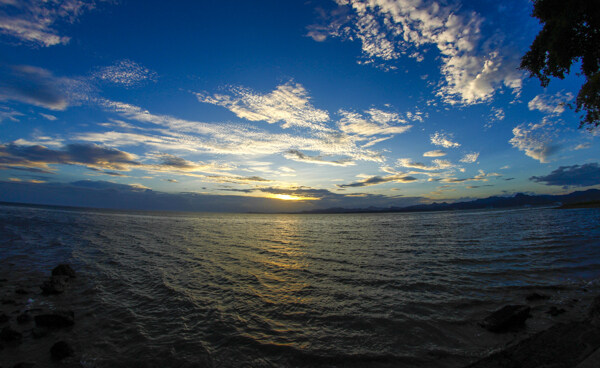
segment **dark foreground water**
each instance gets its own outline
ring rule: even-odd
[[[327,366],[458,367],[484,355],[515,338],[515,334],[493,335],[476,325],[488,312],[510,303],[525,303],[524,295],[536,291],[552,296],[548,303],[575,309],[573,297],[581,300],[597,291],[600,277],[600,211],[592,209],[574,210],[535,209],[405,214],[280,215],[219,214],[151,214],[80,211],[0,206],[0,271],[34,285],[59,262],[70,262],[80,274],[75,284],[65,295],[54,297],[33,296],[30,303],[52,308],[66,306],[76,311],[76,326],[65,335],[73,344],[84,367],[212,367]],[[536,306],[525,333],[533,333],[554,321]],[[34,360],[44,354],[23,347],[4,351]]]

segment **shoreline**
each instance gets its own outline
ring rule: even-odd
[[[569,305],[563,305],[569,310],[557,309],[556,304],[550,301],[555,298],[547,294],[532,293],[526,304],[532,308],[532,317],[527,328],[523,327],[509,332],[512,338],[504,346],[492,348],[491,353],[487,356],[459,366],[467,368],[485,368],[538,367],[553,363],[552,367],[592,368],[597,366],[600,362],[600,295],[594,298],[591,306],[585,305],[585,301],[575,300]],[[2,269],[0,275],[0,286],[3,292],[0,314],[8,316],[8,321],[0,322],[0,330],[9,327],[22,335],[18,342],[4,341],[0,342],[2,352],[5,357],[0,365],[2,368],[23,367],[85,367],[90,366],[86,361],[86,353],[77,341],[77,337],[73,326],[66,326],[52,330],[40,335],[35,320],[36,315],[52,312],[73,310],[75,326],[83,318],[87,318],[85,311],[77,310],[77,306],[71,304],[72,294],[79,294],[85,283],[78,272],[79,278],[71,280],[63,293],[52,295],[44,295],[39,287],[50,276],[37,271],[21,272],[16,265],[13,270]],[[73,346],[71,355],[58,360],[51,354],[52,347],[61,340]],[[543,322],[539,317],[554,309],[557,315],[551,317],[554,322],[533,333]],[[16,319],[23,314],[30,314],[31,318],[21,323]]]
[[[587,314],[580,320],[572,320],[568,322],[559,322],[550,327],[531,336],[511,343],[503,349],[473,363],[464,368],[523,368],[554,367],[591,368],[600,366],[600,296],[596,296],[588,308]]]

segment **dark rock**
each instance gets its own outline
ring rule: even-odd
[[[40,327],[36,327],[31,330],[32,334],[33,337],[37,339],[47,336],[48,332],[49,332],[47,328]]]
[[[51,329],[55,329],[72,326],[74,323],[74,313],[71,311],[63,311],[47,314],[38,315],[34,317],[35,322],[36,326],[41,327],[46,327]]]
[[[64,292],[67,286],[70,277],[65,275],[52,275],[50,279],[46,281],[41,285],[42,293],[45,295],[59,294]]]
[[[24,288],[19,288],[15,290],[15,293],[20,295],[24,295],[28,294],[27,290],[23,289]]]
[[[6,326],[8,327],[4,327],[0,333],[0,339],[7,342],[20,342],[22,339],[22,334],[17,331],[13,330],[10,326]]]
[[[60,341],[56,343],[51,347],[50,351],[52,358],[57,360],[61,360],[70,356],[73,355],[74,351],[68,343],[64,341]]]
[[[21,362],[14,365],[13,368],[31,368],[35,367],[35,363],[23,362]]]
[[[510,346],[503,350],[493,354],[467,367],[469,368],[528,368],[553,367],[557,368],[575,367],[586,358],[600,347],[600,330],[586,322],[576,322],[567,324],[557,324],[518,343]]]
[[[546,313],[554,317],[566,312],[566,310],[562,308],[558,308],[555,306],[551,306],[547,312],[546,310]]]
[[[600,325],[600,295],[594,298],[588,311],[588,317],[591,321],[592,323],[596,325]]]
[[[15,305],[17,304],[15,300],[9,299],[3,299],[2,302],[3,305]]]
[[[0,314],[0,324],[1,324],[5,323],[9,321],[10,317],[4,313]]]
[[[28,311],[24,312],[18,316],[17,317],[17,322],[20,324],[24,324],[29,322],[33,319],[32,318]]]
[[[522,327],[526,319],[529,317],[530,307],[525,305],[507,305],[487,316],[480,324],[480,326],[492,332],[498,333],[510,331]]]
[[[544,294],[540,294],[536,292],[532,292],[534,293],[531,293],[526,296],[526,300],[530,302],[544,300],[551,298],[549,296]]]
[[[75,272],[71,267],[70,265],[66,264],[60,264],[52,270],[52,276],[67,276],[73,278],[77,277]]]

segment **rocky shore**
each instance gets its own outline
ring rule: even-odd
[[[13,278],[10,272],[0,274],[0,368],[53,367],[89,367],[94,365],[86,360],[84,349],[80,346],[74,333],[77,326],[93,326],[98,322],[93,315],[89,315],[73,306],[71,298],[80,286],[81,278],[67,263],[55,266],[49,275],[32,274],[26,277],[21,274]],[[553,295],[534,292],[523,297],[523,304],[513,304],[507,305],[474,322],[481,331],[490,334],[508,337],[511,342],[500,348],[496,348],[486,357],[470,364],[467,368],[559,368],[563,367],[580,368],[600,367],[600,295],[589,304],[575,299],[565,304],[554,303]],[[542,328],[534,322],[544,315],[549,324]]]
[[[524,339],[512,343],[502,350],[465,367],[468,368],[593,368],[600,367],[600,296],[597,296],[592,302],[586,314],[575,320],[555,324],[549,328]],[[531,309],[528,305],[509,305],[489,315],[480,324],[483,328],[496,333],[518,330],[523,327]],[[552,307],[546,312],[552,315],[562,314],[566,310]],[[547,295],[533,294],[528,300],[532,301],[546,299]]]
[[[81,367],[80,363],[72,344],[67,337],[76,320],[75,314],[72,310],[64,309],[58,309],[54,299],[57,295],[67,293],[76,278],[76,273],[69,264],[60,264],[54,268],[48,278],[36,286],[31,283],[35,280],[19,281],[11,280],[7,278],[0,278],[0,286],[2,290],[0,312],[0,368],[23,368],[59,366],[64,367]]]

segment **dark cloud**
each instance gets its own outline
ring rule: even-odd
[[[0,85],[0,100],[13,100],[46,108],[53,110],[63,110],[67,107],[68,103],[67,95],[61,86],[65,82],[53,76],[50,72],[43,69],[30,66],[10,66],[8,67],[0,67],[0,79],[2,82]]]
[[[252,182],[267,182],[271,180],[269,180],[258,176],[242,177],[238,176],[232,177],[234,176],[212,175],[208,175],[205,177],[213,179],[219,182],[228,183]]]
[[[132,185],[115,183],[106,181],[82,180],[78,181],[70,182],[70,185],[77,187],[96,189],[109,189],[115,191],[132,191],[136,192],[149,190],[148,189],[142,188]]]
[[[412,182],[418,180],[417,178],[410,176],[395,175],[387,176],[386,177],[376,176],[358,182],[347,184],[338,184],[337,186],[341,188],[356,187],[362,187],[380,184],[391,182],[398,182],[405,183]]]
[[[302,162],[312,163],[325,165],[340,166],[347,166],[354,165],[353,161],[349,159],[331,160],[326,160],[321,157],[323,156],[311,156],[304,153],[298,150],[292,149],[285,152],[284,157],[291,160]]]
[[[23,167],[4,165],[0,164],[0,170],[15,170],[31,172],[35,173],[54,174],[56,174],[54,172],[47,170],[37,168]],[[0,162],[2,162],[2,157],[0,157]]]
[[[77,164],[86,166],[97,169],[126,170],[133,166],[140,166],[141,164],[135,161],[135,157],[128,153],[116,149],[99,146],[92,144],[69,144],[62,150],[55,150],[39,145],[26,146],[11,144],[0,145],[0,168],[5,167],[9,167],[13,169],[34,170],[41,170],[45,172],[50,164]]]
[[[224,188],[226,189],[221,189],[219,190],[226,191],[234,192],[245,193],[252,193],[257,191],[257,189],[244,189],[228,188]]]
[[[120,177],[126,177],[127,175],[122,174],[122,173],[110,171],[103,171],[102,173],[106,175]]]
[[[159,157],[162,166],[167,166],[179,169],[186,170],[191,170],[197,167],[195,164],[180,157],[168,154],[163,154]]]
[[[328,198],[332,199],[336,198],[341,195],[333,193],[328,190],[324,189],[319,189],[302,187],[294,188],[274,188],[270,187],[268,188],[260,188],[260,191],[264,193],[290,195],[300,197],[306,197],[323,199]]]
[[[547,185],[570,187],[582,187],[596,185],[600,184],[600,166],[596,163],[588,163],[590,164],[567,166],[562,166],[545,176],[532,176],[530,180]]]
[[[338,207],[355,208],[380,207],[380,208],[401,207],[422,203],[424,198],[414,197],[394,197],[372,194],[335,194],[323,189],[299,188],[293,189],[263,188],[266,193],[319,197],[319,200],[301,201],[288,201],[280,199],[237,195],[214,195],[194,193],[168,193],[156,191],[136,185],[121,184],[104,181],[83,180],[70,183],[37,183],[0,181],[0,201],[54,205],[141,210],[203,211],[218,212],[290,212]]]

